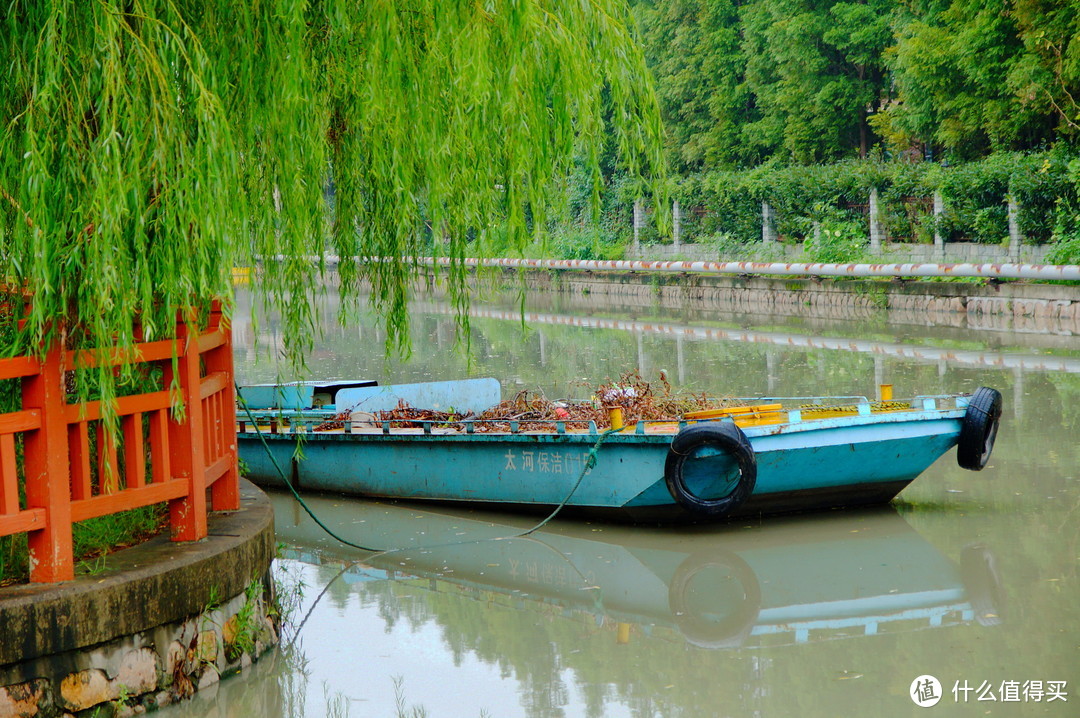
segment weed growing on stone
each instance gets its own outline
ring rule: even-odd
[[[279,560],[273,561],[272,578],[274,585],[274,598],[273,603],[269,608],[268,613],[278,624],[283,643],[286,635],[294,636],[296,627],[293,623],[293,619],[302,602],[306,586],[302,578],[302,565],[297,562],[280,560],[281,552],[285,544],[280,544],[278,550]]]
[[[134,697],[126,685],[120,684],[118,688],[118,697],[112,702],[116,708],[125,708],[131,705],[134,701]]]
[[[263,584],[261,580],[256,579],[249,584],[245,591],[245,602],[230,621],[233,625],[230,639],[226,645],[226,656],[229,661],[234,661],[244,653],[253,654],[259,627],[256,622],[259,614],[258,609],[263,591]]]
[[[221,605],[220,587],[216,584],[211,584],[209,591],[209,596],[201,614],[206,615],[216,610]]]

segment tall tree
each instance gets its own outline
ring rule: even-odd
[[[1022,106],[1045,113],[1057,119],[1055,130],[1058,135],[1073,138],[1080,134],[1080,0],[1012,0],[1013,16],[1025,49],[1023,57],[1011,68],[1008,80],[1010,87]]]
[[[542,218],[549,190],[578,151],[596,166],[601,132],[601,95],[608,97],[619,156],[631,172],[654,178],[662,167],[661,127],[654,92],[623,1],[406,0],[258,0],[236,3],[219,0],[12,0],[0,23],[0,281],[33,291],[32,308],[22,336],[31,347],[54,341],[62,319],[70,342],[131,344],[134,314],[148,338],[169,333],[176,315],[230,293],[229,272],[234,263],[262,262],[262,285],[285,315],[288,348],[299,357],[313,328],[307,295],[318,279],[324,250],[340,255],[344,296],[357,296],[361,278],[373,282],[373,302],[386,316],[392,339],[405,340],[407,285],[415,267],[407,258],[424,252],[427,223],[447,239],[449,255],[461,258],[498,223],[519,239]],[[449,287],[459,305],[467,300],[463,269],[455,270]],[[331,179],[335,188],[332,221],[324,190]]]
[[[1046,111],[1047,96],[1028,98],[1028,93],[1043,94],[1025,86],[1030,83],[1054,86],[1025,58],[1026,50],[1010,5],[990,0],[953,0],[947,3],[914,3],[897,15],[895,48],[891,52],[890,63],[897,91],[897,103],[888,108],[875,123],[897,144],[920,142],[945,148],[960,158],[974,158],[993,150],[1030,149],[1053,139],[1054,118]]]
[[[666,2],[640,4],[637,9],[642,25],[647,57],[656,77],[656,85],[668,133],[668,144],[675,166],[683,171],[751,165],[762,159],[759,146],[744,135],[743,127],[756,118],[754,99],[745,80],[746,59],[741,49],[741,27],[737,3],[733,0],[673,0]]]
[[[748,84],[756,97],[761,119],[747,128],[783,149],[791,161],[805,163],[837,159],[857,150],[864,155],[873,141],[867,125],[868,114],[877,110],[885,95],[886,85],[882,53],[891,41],[889,21],[893,0],[866,0],[862,2],[836,2],[832,0],[752,0],[742,11]]]

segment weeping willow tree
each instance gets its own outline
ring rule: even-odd
[[[613,132],[621,161],[651,192],[661,170],[661,132],[654,94],[622,0],[261,0],[237,3],[220,0],[11,0],[0,23],[0,285],[32,294],[31,308],[12,348],[43,347],[61,339],[70,346],[131,345],[135,316],[146,340],[170,335],[177,319],[231,294],[231,267],[257,264],[260,289],[282,313],[289,357],[301,357],[314,330],[310,290],[320,283],[327,255],[338,256],[342,296],[359,297],[365,285],[394,342],[406,341],[408,286],[417,269],[414,259],[437,241],[442,252],[455,259],[482,253],[494,235],[520,245],[543,226],[554,192],[573,159],[585,158],[598,193],[601,135]],[[467,302],[466,273],[459,265],[450,272],[449,291],[459,308]]]

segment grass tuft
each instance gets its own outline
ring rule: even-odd
[[[159,533],[166,527],[168,519],[166,504],[160,503],[115,514],[86,520],[73,525],[73,546],[77,572],[95,575],[106,569],[104,557],[113,552],[138,544]],[[28,555],[26,533],[0,537],[0,587],[27,582],[29,578]]]

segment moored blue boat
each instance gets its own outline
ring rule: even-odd
[[[569,509],[621,514],[636,520],[705,519],[886,503],[955,445],[960,465],[976,471],[984,467],[992,449],[1001,413],[1001,394],[984,386],[971,395],[921,396],[907,402],[872,402],[862,397],[760,398],[745,406],[691,414],[669,421],[640,421],[614,431],[567,421],[529,421],[526,430],[516,421],[504,421],[497,431],[470,421],[419,421],[414,428],[395,428],[371,414],[342,416],[337,408],[351,406],[347,391],[375,392],[371,389],[342,390],[322,409],[280,409],[265,399],[265,391],[240,390],[254,423],[240,411],[239,452],[251,480],[268,485],[282,485],[281,466],[294,488],[382,498],[487,503],[542,508],[564,505]],[[383,387],[382,400],[393,397],[395,387]]]

